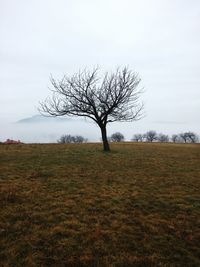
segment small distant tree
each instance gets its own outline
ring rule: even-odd
[[[144,138],[144,135],[140,134],[134,134],[134,137],[133,135],[132,141],[138,142],[142,142]]]
[[[180,133],[179,136],[181,141],[184,141],[182,142],[187,143],[188,139],[188,137],[187,133]]]
[[[198,142],[198,138],[197,134],[196,134],[193,132],[184,132],[186,133],[182,133],[181,132],[180,137],[184,142],[185,143],[196,143]]]
[[[171,138],[172,142],[175,143],[179,141],[180,139],[179,135],[177,134],[173,134]]]
[[[88,140],[83,137],[78,135],[76,136],[74,136],[74,143],[86,143],[87,141]]]
[[[140,79],[137,74],[129,70],[126,67],[121,70],[119,69],[115,72],[111,74],[107,73],[102,77],[100,77],[97,68],[90,72],[90,71],[85,70],[81,72],[77,73],[70,77],[64,76],[61,80],[57,81],[53,78],[51,78],[51,83],[53,87],[53,95],[40,104],[40,112],[45,115],[58,116],[79,116],[88,118],[94,121],[100,127],[103,143],[104,151],[109,151],[110,149],[107,137],[107,124],[116,121],[134,121],[142,118],[143,105],[140,101],[142,90],[137,88],[140,82]]]
[[[157,140],[160,142],[169,142],[169,136],[161,133],[157,136]]]
[[[157,135],[156,131],[150,130],[152,131],[148,131],[144,136],[147,142],[152,142],[157,140]]]
[[[117,133],[113,133],[110,138],[111,141],[114,142],[121,142],[125,140],[124,135],[119,132],[115,132]]]
[[[193,132],[188,132],[186,133],[188,138],[189,142],[193,143],[197,143],[199,139],[197,135],[198,134],[196,134]]]
[[[57,142],[60,143],[64,144],[65,143],[72,143],[72,136],[70,135],[62,135]]]
[[[62,135],[58,141],[58,143],[63,143],[61,144],[70,143],[82,143],[87,142],[87,139],[83,138],[85,137],[79,136],[63,135]]]

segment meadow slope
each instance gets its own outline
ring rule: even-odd
[[[182,144],[174,144],[123,143],[111,145],[112,153],[104,153],[100,144],[65,145],[61,144],[0,145],[0,201],[1,205],[0,214],[0,264],[5,267],[31,266],[111,266],[115,267],[128,266],[200,266],[200,145]]]

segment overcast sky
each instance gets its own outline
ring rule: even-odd
[[[139,132],[153,129],[167,133],[189,130],[200,133],[200,0],[122,0],[39,0],[0,0],[0,120],[1,124],[0,133],[0,139],[7,137],[23,138],[23,129],[17,130],[13,122],[37,114],[38,103],[49,95],[49,78],[50,74],[58,78],[65,74],[72,74],[84,67],[92,68],[98,65],[104,70],[113,70],[119,66],[126,66],[139,73],[142,80],[141,87],[145,88],[143,99],[145,106],[146,118],[136,123],[118,124],[111,126],[110,130],[123,129],[125,134]],[[26,129],[25,135],[30,134]]]

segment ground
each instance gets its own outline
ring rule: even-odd
[[[122,143],[111,145],[112,152],[104,153],[100,144],[65,145],[61,144],[32,144],[0,145],[0,201],[1,205],[0,214],[0,261],[3,267],[34,266],[109,266],[113,267],[134,266],[200,266],[200,144],[174,144]]]

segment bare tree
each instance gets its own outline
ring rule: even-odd
[[[115,132],[117,133],[113,133],[110,138],[111,141],[114,142],[120,142],[124,141],[125,137],[124,139],[124,135],[119,132]]]
[[[61,144],[70,143],[83,143],[88,142],[86,141],[88,140],[83,137],[78,135],[76,136],[66,135],[62,135],[58,141],[58,143],[63,143]]]
[[[174,143],[178,142],[180,138],[178,134],[173,134],[171,138],[172,142],[174,142]]]
[[[186,133],[188,137],[188,138],[191,143],[197,143],[199,139],[197,135],[198,134],[196,134],[193,132],[188,132]]]
[[[132,141],[138,142],[142,142],[144,138],[145,137],[141,134],[134,134],[133,139],[132,137]]]
[[[157,139],[158,141],[163,143],[164,142],[169,142],[169,136],[165,134],[160,133],[157,137]]]
[[[85,70],[81,72],[77,73],[70,77],[64,76],[61,80],[57,81],[51,76],[51,83],[53,87],[53,95],[40,104],[40,108],[39,109],[42,114],[47,114],[53,116],[77,116],[86,117],[92,119],[100,128],[102,136],[104,151],[109,151],[110,149],[108,141],[106,128],[108,123],[118,121],[132,121],[141,119],[142,117],[143,104],[139,101],[142,91],[138,87],[140,80],[137,74],[129,70],[126,67],[122,70],[118,70],[114,73],[104,75],[102,79],[98,76],[98,68],[94,69],[92,72]]]
[[[185,144],[186,143],[187,143],[188,138],[187,133],[181,133],[180,135],[179,133],[180,139],[181,140],[183,140]]]
[[[148,131],[144,136],[145,137],[147,142],[152,142],[156,140],[157,140],[157,135],[156,131],[150,130],[152,131]]]
[[[186,143],[188,142],[191,143],[197,143],[198,141],[198,136],[193,132],[184,132],[186,133],[181,133],[180,136],[182,140]]]
[[[72,143],[72,136],[70,135],[62,135],[57,142],[62,144],[67,143]]]
[[[74,136],[74,143],[85,143],[89,140],[83,137],[84,136],[76,135],[78,136]]]

